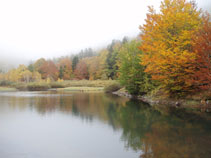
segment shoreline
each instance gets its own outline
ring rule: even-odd
[[[125,97],[130,99],[134,98],[147,103],[151,105],[149,106],[156,107],[173,107],[179,109],[188,109],[194,111],[198,111],[202,112],[211,113],[211,99],[209,98],[205,100],[206,99],[201,99],[200,97],[196,99],[188,98],[190,99],[177,99],[162,97],[146,96],[134,96],[130,94],[129,94],[124,88],[114,92],[110,92],[113,94],[121,97]],[[53,83],[53,89],[53,90],[58,91],[87,92],[104,92],[105,85],[99,84],[103,86],[95,85],[95,86],[87,84],[87,83],[82,85],[82,84],[69,85],[63,86],[64,85],[60,86],[56,85],[60,83]],[[0,88],[0,92],[4,92],[25,91],[51,91],[52,89],[52,88],[48,86],[44,86],[44,88],[40,87],[40,84],[36,85],[30,89],[28,89],[24,87],[23,89],[9,86],[1,86]]]
[[[200,99],[202,100],[186,99],[180,99],[162,98],[156,98],[152,96],[134,96],[130,94],[125,91],[115,91],[117,92],[112,92],[112,94],[122,97],[126,97],[130,99],[134,98],[147,103],[152,107],[159,108],[169,108],[184,109],[190,111],[196,111],[202,113],[207,113],[211,114],[211,100],[206,100]]]
[[[73,87],[57,88],[51,88],[43,90],[42,89],[38,90],[37,89],[33,90],[27,89],[20,90],[16,88],[6,87],[0,87],[0,92],[8,92],[23,91],[33,92],[34,91],[53,91],[51,90],[56,91],[65,91],[69,92],[67,91],[72,92],[70,91],[75,92],[104,92],[104,87],[92,87],[82,86],[84,87],[80,86],[82,87]]]

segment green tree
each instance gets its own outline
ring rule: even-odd
[[[148,75],[144,72],[145,68],[144,66],[140,65],[140,57],[139,57],[142,53],[139,49],[138,47],[140,46],[140,41],[136,40],[132,40],[132,41],[125,43],[120,50],[119,55],[119,69],[120,77],[119,77],[121,84],[125,86],[129,93],[135,95],[144,94],[151,90],[152,86],[151,87],[152,84],[150,79]]]
[[[64,71],[62,66],[60,66],[59,69],[59,78],[62,79],[63,79],[63,75],[64,77],[63,72]]]
[[[72,71],[74,71],[75,70],[77,65],[79,61],[79,60],[78,56],[74,56],[72,62]]]
[[[34,70],[34,66],[33,63],[30,63],[28,66],[28,70],[31,72],[35,71]]]
[[[118,53],[121,46],[121,42],[119,41],[113,40],[111,44],[107,47],[108,52],[106,62],[107,73],[106,73],[108,78],[112,79],[116,79],[118,76],[118,67],[117,63]]]

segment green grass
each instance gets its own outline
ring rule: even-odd
[[[105,92],[107,93],[111,93],[119,90],[123,87],[118,83],[113,83],[105,87]]]
[[[43,83],[29,83],[31,84],[27,84],[27,90],[32,91],[45,91],[49,89],[50,88],[51,88],[49,84]]]
[[[65,88],[60,88],[57,90],[62,91],[73,91],[82,92],[95,91],[100,92],[98,91],[102,91],[105,89],[102,87],[69,87]]]
[[[14,82],[6,80],[0,80],[0,86],[3,87],[9,87],[13,85],[14,83]]]
[[[105,87],[112,84],[117,83],[118,82],[114,80],[72,80],[68,81],[64,81],[58,84],[62,84],[65,87]]]
[[[116,82],[118,81],[110,80],[92,80],[94,81],[86,80],[68,80],[70,81],[57,82],[53,82],[49,83],[42,81],[44,82],[32,82],[28,83],[20,82],[16,82],[12,84],[9,86],[1,86],[4,87],[13,87],[13,89],[17,89],[23,91],[41,91],[51,89],[57,89],[61,90],[62,89],[66,91],[103,91],[104,87],[106,87],[110,85],[118,83]]]
[[[0,92],[5,92],[16,91],[17,89],[16,88],[4,87],[0,87]]]

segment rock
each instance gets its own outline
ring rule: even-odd
[[[203,108],[201,108],[201,112],[205,112],[206,110]]]
[[[206,101],[205,100],[201,100],[201,104],[206,105]]]
[[[206,104],[209,105],[211,104],[210,101],[211,100],[206,100]]]
[[[211,109],[207,108],[206,111],[208,113],[210,113],[211,111]]]
[[[178,101],[175,103],[176,107],[180,107],[180,103]]]

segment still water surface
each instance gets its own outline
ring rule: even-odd
[[[183,113],[177,116],[179,112],[174,111],[171,115],[163,114],[151,108],[146,104],[138,101],[130,101],[124,98],[113,96],[109,96],[102,93],[73,93],[51,92],[11,92],[7,93],[0,93],[0,158],[140,158],[211,158],[211,122],[202,120],[192,115]]]

